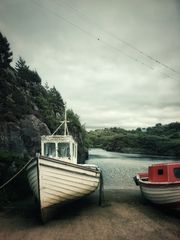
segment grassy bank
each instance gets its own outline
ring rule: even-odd
[[[96,147],[105,149],[109,151],[113,151],[125,153],[138,153],[156,155],[180,156],[180,123],[176,122],[176,123],[167,124],[167,125],[156,124],[156,126],[145,129],[138,128],[135,130],[125,130],[120,128],[98,129],[100,130],[90,131],[88,134],[87,142],[88,142],[90,147]]]

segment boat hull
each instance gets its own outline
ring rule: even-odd
[[[53,212],[60,206],[69,202],[83,197],[95,191],[99,185],[100,181],[100,175],[101,173],[99,169],[94,167],[78,165],[78,164],[69,163],[59,160],[43,157],[34,160],[27,168],[27,174],[30,186],[35,196],[38,201],[41,212],[41,216],[43,221]]]
[[[138,182],[138,184],[140,187],[141,192],[143,197],[153,203],[160,206],[173,209],[179,211],[180,211],[180,182],[172,183],[153,183],[139,179]]]

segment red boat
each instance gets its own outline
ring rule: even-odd
[[[160,205],[160,206],[172,208],[176,210],[180,210],[180,162],[174,162],[170,163],[166,163],[154,164],[150,166],[149,165],[148,172],[144,173],[138,173],[134,178],[135,183],[140,186],[140,189],[143,197],[144,197],[153,203]]]

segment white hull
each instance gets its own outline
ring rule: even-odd
[[[32,190],[39,202],[42,216],[47,215],[44,210],[49,208],[53,208],[53,206],[57,206],[82,197],[91,193],[96,190],[99,185],[100,179],[100,171],[98,168],[69,163],[59,160],[44,157],[40,157],[39,159],[32,162],[27,168],[28,179]]]
[[[169,183],[153,184],[145,181],[144,183],[143,180],[139,180],[139,183],[140,187],[143,197],[144,197],[153,203],[168,207],[175,208],[176,210],[180,210],[180,183],[178,184],[179,183],[172,184],[174,183]]]

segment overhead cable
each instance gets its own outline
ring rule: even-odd
[[[88,35],[92,38],[99,41],[105,45],[116,51],[120,52],[127,57],[136,62],[138,62],[142,65],[152,70],[153,70],[153,67],[147,64],[142,61],[141,61],[137,58],[133,57],[129,54],[126,53],[119,48],[116,47],[110,44],[106,41],[101,39],[101,37],[94,34],[89,31],[88,31],[76,24],[64,17],[59,14],[58,13],[34,0],[32,0],[32,2],[40,7],[42,7],[46,9],[50,13],[59,18],[60,18],[65,22],[73,26],[82,32],[87,34]]]
[[[96,22],[95,25],[99,28],[105,33],[109,35],[114,38],[115,38],[125,45],[134,50],[140,54],[146,57],[155,63],[160,65],[169,70],[177,74],[180,74],[180,72],[171,67],[152,56],[139,49],[132,44],[117,36],[113,33],[109,31],[106,30]],[[87,15],[83,13],[78,9],[74,7],[68,3],[64,1],[60,1],[62,2],[57,2],[57,4],[62,4],[73,10],[73,11],[77,12],[80,17],[85,17],[86,21],[88,21],[94,24],[92,20]]]

